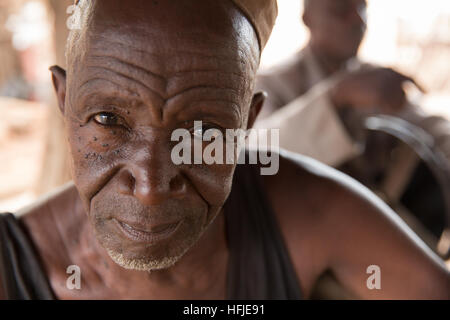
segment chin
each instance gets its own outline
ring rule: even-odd
[[[120,266],[125,269],[132,270],[149,272],[158,270],[167,269],[175,265],[188,250],[189,248],[184,252],[177,256],[167,256],[160,259],[142,258],[126,258],[122,253],[116,252],[112,250],[107,249],[108,254],[113,261]]]

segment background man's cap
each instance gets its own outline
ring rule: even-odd
[[[269,38],[273,28],[278,12],[277,4],[276,0],[231,0],[246,16],[252,24],[255,29],[258,39],[260,47],[261,53],[264,48]]]

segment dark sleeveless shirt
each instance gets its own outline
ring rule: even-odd
[[[229,256],[227,280],[227,298],[234,300],[248,299],[252,300],[263,299],[301,299],[302,295],[296,273],[293,267],[276,220],[262,186],[257,166],[248,165],[238,165],[233,180],[233,187],[224,207],[226,226],[226,234],[229,251]],[[54,299],[55,297],[36,251],[23,225],[11,214],[0,214],[0,278],[3,285],[3,292],[8,299]]]

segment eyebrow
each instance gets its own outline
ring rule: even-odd
[[[223,121],[226,121],[228,125],[227,127],[234,127],[238,124],[240,126],[242,122],[241,111],[238,105],[231,101],[224,99],[201,99],[197,101],[193,101],[184,108],[180,110],[171,113],[176,117],[179,118],[182,113],[185,116],[196,118],[195,120],[201,120],[205,118],[211,117],[217,117],[219,114]],[[207,110],[204,106],[208,106]]]
[[[236,118],[241,119],[241,113],[239,105],[240,88],[230,84],[242,80],[243,75],[238,71],[215,69],[210,63],[196,70],[179,69],[169,75],[168,79],[152,70],[129,61],[126,57],[111,54],[103,55],[93,52],[89,57],[85,66],[88,72],[88,78],[77,87],[83,100],[83,108],[88,100],[92,100],[92,93],[96,96],[97,101],[101,104],[100,100],[109,100],[124,105],[130,105],[130,100],[135,102],[133,106],[148,105],[158,109],[156,114],[159,120],[163,120],[165,115],[180,112],[186,108],[172,110],[171,105],[183,105],[199,98],[189,99],[189,95],[199,90],[206,90],[206,94],[200,100],[211,102],[215,101],[232,105],[235,110]],[[203,73],[205,77],[213,79],[217,78],[217,71],[229,80],[224,83],[209,83],[205,80],[199,81],[189,84],[188,78],[198,79],[197,73]],[[186,76],[186,81],[182,80]],[[175,103],[180,99],[180,103]]]
[[[148,91],[151,91],[163,98],[167,85],[167,79],[164,77],[148,69],[126,60],[112,55],[89,55],[89,61],[86,65],[87,69],[99,69],[116,74],[116,75],[137,83]],[[149,79],[156,84],[155,88],[149,87],[146,83]],[[129,74],[137,74],[133,77]],[[110,65],[112,61],[114,65]],[[105,58],[108,59],[105,63]]]
[[[172,99],[184,99],[178,95],[168,100],[163,106],[155,106],[158,110],[162,112],[160,121],[167,117],[176,119],[197,116],[199,121],[203,118],[220,115],[227,118],[226,120],[230,126],[241,125],[242,119],[241,110],[237,102],[230,98],[227,98],[222,95],[216,97],[208,96],[210,97],[192,99],[186,98],[187,102],[176,103],[174,107],[169,106]],[[125,110],[129,109],[130,107],[134,109],[149,105],[148,101],[144,101],[141,96],[126,88],[110,79],[98,78],[93,78],[88,81],[97,82],[108,82],[108,86],[97,84],[81,97],[81,101],[79,103],[78,110],[83,113],[87,113],[97,109],[108,108],[112,110],[115,108]],[[211,89],[218,90],[230,90],[227,88],[222,88],[211,86],[199,86],[193,87],[186,91],[205,90]],[[209,106],[207,110],[199,110],[207,105]]]
[[[187,110],[196,109],[195,106],[205,106],[209,105],[216,106],[220,106],[220,110],[231,110],[233,114],[233,119],[236,120],[241,121],[242,116],[241,111],[240,101],[238,97],[239,95],[238,89],[226,86],[208,85],[197,85],[185,88],[174,95],[166,101],[163,110],[163,116],[171,116]],[[229,115],[230,111],[221,111],[221,113]]]
[[[103,103],[106,101],[111,101],[109,104],[113,105],[117,104],[117,108],[124,104],[136,107],[143,102],[139,94],[131,89],[127,88],[111,79],[107,79],[100,77],[94,77],[82,83],[79,87],[79,91],[76,98],[79,101],[72,103],[79,111],[86,112],[100,105],[106,106],[108,103]],[[90,87],[86,87],[87,83],[91,85]]]
[[[104,80],[112,84],[118,89],[126,90],[130,94],[140,97],[142,96],[143,99],[149,96],[153,99],[161,101],[164,101],[164,96],[157,90],[151,87],[137,77],[133,77],[122,70],[118,70],[107,66],[102,66],[88,65],[86,70],[89,70],[89,78],[79,85],[79,90],[83,90],[83,87],[93,81],[100,81]]]
[[[94,93],[90,93],[90,91],[95,91],[91,88],[85,89],[86,84],[87,85],[92,85],[93,82],[96,87],[95,83],[100,82],[108,82],[109,84],[114,86],[114,91],[119,93],[120,96],[135,97],[140,97],[139,93],[129,88],[126,88],[120,84],[110,79],[108,79],[100,77],[93,77],[83,82],[78,86],[79,94],[83,95],[84,90],[89,92],[84,96],[89,96]],[[100,86],[103,90],[104,86],[104,85]]]

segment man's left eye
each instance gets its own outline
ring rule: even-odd
[[[119,118],[115,114],[106,112],[102,112],[94,116],[94,120],[98,123],[102,125],[108,126],[112,126],[120,124],[119,123]]]
[[[192,129],[192,133],[194,137],[194,138],[202,140],[205,138],[210,141],[212,138],[215,139],[222,137],[222,131],[217,126],[206,124],[201,125],[203,126],[197,126]]]

